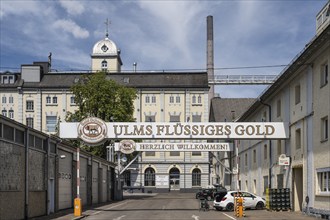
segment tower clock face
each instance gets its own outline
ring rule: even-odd
[[[106,45],[103,45],[101,48],[102,51],[105,52],[109,49],[108,48]]]

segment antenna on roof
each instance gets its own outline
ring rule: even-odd
[[[110,36],[109,35],[108,31],[109,27],[109,26],[111,23],[111,21],[109,21],[108,17],[105,22],[104,22],[106,26],[106,37]]]

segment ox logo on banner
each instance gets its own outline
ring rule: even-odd
[[[106,123],[102,120],[98,118],[92,117],[85,119],[79,123],[78,128],[78,137],[86,143],[90,145],[97,145],[102,143],[105,139],[107,135],[107,128]]]

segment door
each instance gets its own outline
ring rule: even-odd
[[[180,172],[178,168],[172,168],[169,173],[170,190],[180,190]]]
[[[293,210],[296,211],[302,211],[303,195],[303,168],[294,168],[293,171]]]

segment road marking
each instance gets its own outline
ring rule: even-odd
[[[225,213],[221,213],[223,214],[230,218],[234,220],[238,220],[233,217]]]
[[[196,219],[194,220],[199,220],[199,216],[197,216],[193,215],[192,218]]]
[[[112,220],[120,220],[127,215],[123,215],[114,219]]]
[[[100,213],[101,213],[101,211],[97,211],[97,212],[92,213],[92,215],[96,215]]]
[[[105,210],[107,210],[117,207],[121,205],[127,204],[129,201],[123,203],[121,203],[114,206],[110,207]]]

